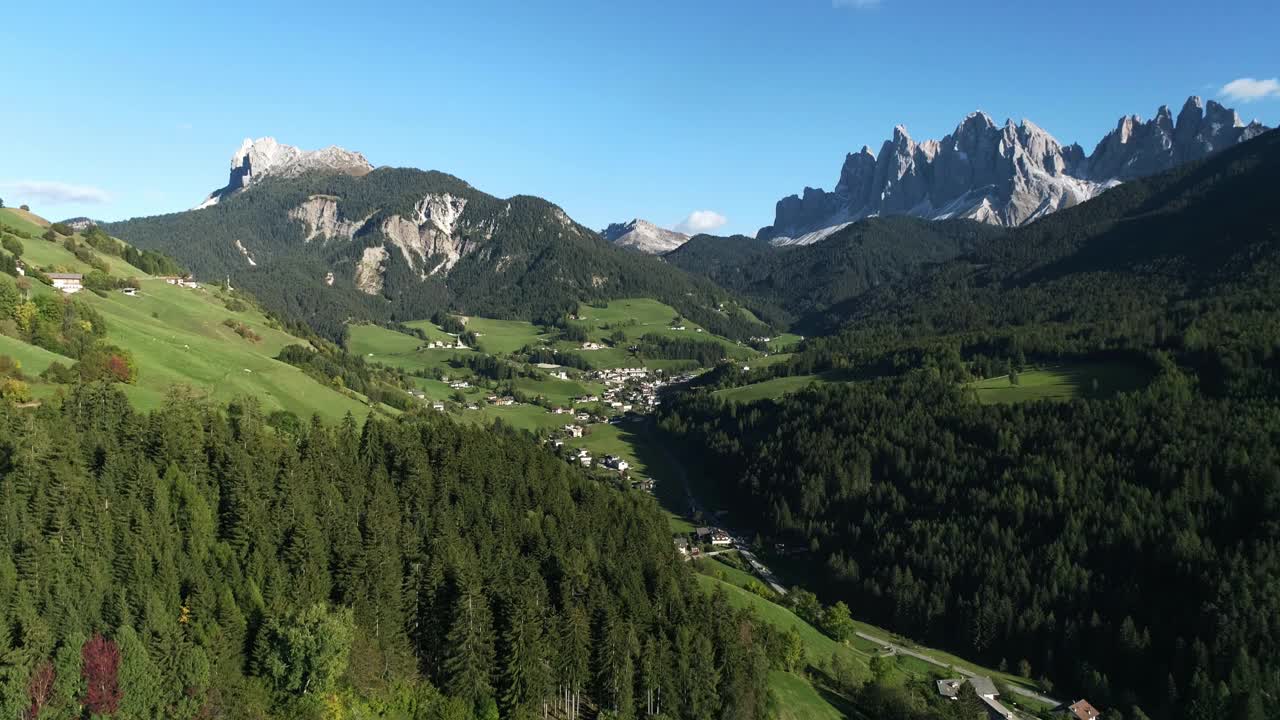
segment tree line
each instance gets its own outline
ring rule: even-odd
[[[467,428],[427,414],[363,422],[275,424],[251,400],[216,408],[177,390],[159,410],[143,415],[110,385],[81,385],[63,401],[28,410],[0,404],[0,713],[7,717],[319,717],[333,712],[433,719],[567,717],[766,718],[775,710],[765,674],[780,663],[778,634],[719,595],[703,593],[674,551],[665,519],[648,496],[608,488],[511,430]]]

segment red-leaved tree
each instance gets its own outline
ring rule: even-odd
[[[96,633],[82,648],[83,669],[82,673],[87,685],[85,704],[91,713],[99,715],[109,715],[116,711],[122,696],[118,683],[118,671],[120,659],[120,653],[116,644]]]
[[[36,720],[51,695],[55,678],[55,671],[51,661],[46,660],[34,672],[28,683],[28,694],[31,704],[25,716],[26,720]]]

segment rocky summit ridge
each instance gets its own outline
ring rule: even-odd
[[[1151,120],[1144,121],[1136,115],[1124,116],[1087,156],[1080,144],[1064,145],[1031,121],[996,123],[985,112],[972,112],[944,139],[915,142],[901,124],[876,154],[868,147],[847,156],[834,191],[810,188],[777,202],[774,224],[761,229],[758,236],[777,245],[806,244],[819,241],[860,218],[884,215],[909,215],[931,219],[968,218],[997,225],[1018,226],[1087,200],[1118,183],[1168,170],[1182,163],[1197,160],[1264,133],[1268,128],[1256,122],[1244,125],[1235,111],[1210,100],[1206,106],[1199,97],[1189,97],[1175,120],[1168,106],[1162,106]]]
[[[321,172],[340,173],[358,176],[366,174],[374,169],[372,164],[360,153],[333,146],[317,150],[303,150],[297,147],[280,143],[274,137],[265,137],[255,140],[246,138],[231,159],[229,179],[227,185],[211,193],[196,209],[212,206],[234,193],[239,192],[268,177],[294,177],[307,172]]]
[[[663,254],[675,250],[689,240],[689,236],[672,230],[665,229],[645,220],[635,219],[629,222],[611,224],[600,233],[605,240],[619,246],[633,249],[648,254]]]

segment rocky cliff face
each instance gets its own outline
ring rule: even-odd
[[[363,233],[376,231],[385,239],[386,247],[367,248],[355,271],[356,286],[367,293],[375,294],[381,290],[381,275],[385,270],[389,248],[398,249],[407,264],[422,277],[448,273],[462,257],[478,248],[492,237],[496,224],[492,218],[464,218],[468,200],[448,193],[426,195],[415,204],[411,215],[371,213],[360,219],[350,218],[343,213],[340,198],[328,195],[313,195],[289,212],[289,218],[303,224],[306,232],[304,242],[336,240],[348,241]]]
[[[313,151],[302,150],[294,146],[282,144],[269,136],[257,140],[245,139],[240,147],[232,156],[229,179],[227,185],[211,193],[195,210],[216,204],[228,195],[241,191],[269,176],[296,177],[307,172],[328,172],[362,176],[374,168],[363,155],[335,146]]]
[[[468,200],[447,194],[428,195],[415,205],[413,214],[409,219],[394,214],[382,222],[381,232],[404,256],[411,266],[421,268],[424,276],[450,271],[463,256],[491,237],[492,227],[476,227],[462,221]],[[428,268],[425,264],[429,259],[436,264]]]
[[[626,223],[615,223],[608,226],[601,233],[605,240],[619,246],[633,249],[648,254],[663,254],[676,249],[689,240],[689,236],[657,226],[645,220],[635,219]]]
[[[779,245],[815,243],[859,219],[883,215],[909,215],[931,219],[964,218],[1013,227],[1085,201],[1119,182],[1167,170],[1179,164],[1201,158],[1263,133],[1267,128],[1255,122],[1245,126],[1234,112],[1210,100],[1206,110],[1198,97],[1189,98],[1175,121],[1166,106],[1146,123],[1136,116],[1124,117],[1088,156],[1079,145],[1062,146],[1054,137],[1028,120],[999,126],[983,112],[972,113],[941,141],[915,142],[901,125],[876,154],[868,147],[847,156],[834,192],[806,187],[802,196],[790,196],[777,203],[774,225],[761,229],[758,236]]]
[[[310,242],[315,239],[339,239],[350,240],[367,223],[371,216],[358,220],[346,219],[339,214],[339,198],[328,195],[313,195],[306,201],[289,212],[289,217],[304,224],[308,230],[304,242]]]

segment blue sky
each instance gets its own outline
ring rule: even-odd
[[[1279,2],[1257,0],[1180,10],[1177,3],[1076,2],[1070,3],[896,0],[470,0],[463,2],[236,3],[18,3],[6,10],[3,71],[6,103],[0,113],[0,197],[56,218],[82,214],[108,220],[187,209],[225,181],[230,156],[244,137],[270,136],[308,149],[334,144],[363,152],[375,165],[413,166],[450,172],[495,195],[536,194],[552,200],[592,228],[637,216],[672,227],[699,211],[726,219],[717,232],[751,232],[771,221],[775,201],[808,185],[832,187],[846,152],[880,144],[900,122],[918,139],[943,136],[970,110],[984,109],[999,120],[1031,118],[1064,142],[1080,141],[1088,150],[1125,112],[1150,117],[1161,103],[1177,109],[1191,93],[1225,100],[1223,86],[1245,77],[1256,81],[1231,86],[1248,97],[1229,101],[1245,118],[1280,125]]]

